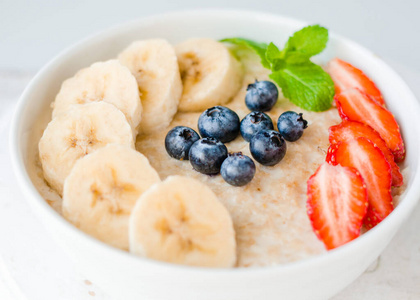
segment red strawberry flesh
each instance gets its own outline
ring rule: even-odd
[[[361,70],[342,60],[335,58],[328,63],[327,67],[327,71],[331,77],[335,84],[336,94],[338,94],[350,88],[357,88],[369,95],[376,101],[381,105],[385,105],[382,95],[380,91],[376,86],[374,82],[367,77]]]
[[[398,124],[391,112],[386,109],[375,102],[370,97],[359,90],[355,89],[349,89],[342,93],[335,96],[335,100],[341,119],[346,120],[357,121],[368,125],[378,132],[392,153],[394,157],[395,162],[403,161],[405,154],[404,144],[400,132]]]
[[[403,177],[400,171],[399,166],[395,163],[394,158],[391,152],[387,147],[386,143],[381,137],[374,129],[367,125],[363,124],[359,122],[351,121],[344,121],[338,125],[329,128],[329,142],[332,144],[337,144],[344,141],[349,141],[360,137],[364,137],[368,139],[381,150],[391,167],[392,179],[392,186],[401,186],[403,183]],[[330,159],[326,160],[330,162]]]
[[[339,166],[334,166],[324,162],[309,179],[307,183],[307,213],[314,231],[318,237],[324,244],[328,250],[338,247],[356,238],[360,235],[360,231],[367,209],[367,193],[364,181],[360,175],[355,169]]]
[[[325,161],[333,165],[336,165],[335,160],[335,156],[334,152],[337,150],[339,143],[335,143],[331,144],[327,151],[327,153]]]
[[[375,226],[391,213],[393,209],[393,205],[391,193],[391,184],[392,180],[391,173],[391,168],[384,155],[379,148],[366,138],[361,137],[356,139],[339,143],[337,148],[332,155],[334,163],[343,166],[355,168],[361,175],[365,182],[367,188],[369,205],[367,214],[364,222],[367,227],[371,228]]]

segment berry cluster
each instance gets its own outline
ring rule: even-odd
[[[252,112],[245,116],[241,121],[236,113],[227,107],[217,106],[208,109],[201,114],[198,120],[198,128],[200,135],[190,127],[178,126],[170,130],[165,139],[165,146],[168,153],[171,157],[181,160],[189,160],[193,168],[198,172],[209,175],[221,174],[225,181],[234,186],[243,186],[250,182],[254,177],[256,170],[253,160],[240,152],[229,154],[225,143],[233,141],[240,133],[245,140],[250,143],[249,147],[253,158],[262,165],[272,166],[280,162],[286,154],[286,141],[294,142],[300,138],[307,127],[307,121],[302,118],[302,114],[288,111],[280,115],[277,123],[278,131],[275,131],[271,118],[261,111],[270,111],[277,101],[278,95],[277,87],[273,83],[266,81],[258,81],[248,86],[245,101],[247,106]]]

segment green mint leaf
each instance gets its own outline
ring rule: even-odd
[[[288,64],[295,64],[306,63],[309,59],[311,57],[322,52],[325,48],[328,41],[328,30],[325,28],[318,25],[311,25],[304,28],[294,33],[289,39],[282,51],[282,55],[284,56],[285,60]]]
[[[271,42],[268,46],[266,52],[266,58],[270,65],[270,68],[272,72],[273,72],[282,68],[284,64],[284,60],[282,58],[282,54],[281,52],[275,44]]]
[[[242,38],[226,38],[219,41],[224,42],[225,42],[237,45],[240,45],[245,46],[255,51],[259,56],[261,60],[261,64],[267,69],[271,69],[270,64],[267,60],[266,56],[266,52],[268,45],[265,43],[260,43],[250,40]]]
[[[270,74],[270,78],[276,82],[280,86],[285,97],[289,99],[294,104],[306,110],[313,111],[324,111],[330,109],[334,94],[334,84],[330,76],[319,66],[311,62],[297,65],[287,65],[283,68]]]
[[[275,61],[276,60],[281,58],[281,53],[277,46],[273,43],[271,42],[267,47],[267,49],[265,55],[267,60],[271,63]]]
[[[245,46],[252,49],[258,54],[261,59],[261,64],[266,68],[271,70],[270,78],[278,84],[282,89],[283,95],[296,105],[306,110],[313,111],[322,111],[330,109],[334,94],[334,85],[330,76],[319,66],[311,62],[310,58],[324,50],[328,41],[328,30],[318,25],[310,25],[294,33],[288,40],[283,50],[280,51],[278,47],[273,43],[268,44],[255,42],[247,39],[239,38],[229,38],[221,40],[221,42],[227,42],[238,45]]]

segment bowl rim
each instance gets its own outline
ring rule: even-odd
[[[117,258],[132,264],[150,265],[152,267],[179,272],[212,273],[220,275],[225,274],[230,276],[234,274],[249,275],[296,271],[302,268],[321,266],[328,261],[337,261],[342,257],[351,253],[355,248],[364,246],[371,236],[379,235],[386,227],[390,227],[401,218],[407,218],[417,203],[420,197],[420,185],[412,184],[410,189],[406,189],[401,197],[401,201],[391,214],[377,226],[354,240],[338,248],[310,257],[291,262],[269,266],[245,268],[207,268],[173,264],[134,255],[128,252],[111,246],[92,237],[75,227],[67,221],[50,206],[39,193],[27,173],[21,149],[19,134],[23,121],[20,117],[26,105],[30,100],[30,93],[55,64],[79,49],[113,34],[124,31],[135,26],[146,26],[158,21],[166,21],[171,18],[185,18],[193,15],[206,17],[213,16],[235,18],[246,16],[250,18],[268,20],[276,22],[285,22],[296,27],[302,27],[308,25],[308,23],[297,19],[267,12],[233,9],[195,9],[191,10],[181,10],[156,14],[122,23],[91,35],[66,48],[57,55],[41,68],[26,87],[19,99],[13,115],[9,136],[9,143],[12,166],[18,183],[22,190],[25,198],[30,202],[32,209],[36,209],[38,214],[42,212],[49,215],[56,223],[70,234],[79,238],[88,246],[103,252],[107,256],[113,255]],[[411,90],[400,76],[380,58],[359,44],[330,31],[330,37],[358,49],[372,59],[377,61],[398,80],[400,85],[403,86],[413,108],[420,116],[420,104]],[[420,162],[416,169],[411,171],[414,177],[409,179],[413,182],[420,182]],[[416,129],[420,132],[420,126]]]

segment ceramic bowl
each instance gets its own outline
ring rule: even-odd
[[[420,197],[420,122],[416,121],[420,114],[419,104],[403,80],[377,56],[355,43],[332,33],[326,50],[316,58],[321,64],[336,56],[361,67],[377,84],[382,91],[388,106],[399,122],[406,143],[407,155],[404,165],[409,167],[407,188],[401,198],[401,203],[381,224],[350,243],[321,255],[288,264],[257,268],[215,269],[198,268],[169,264],[135,256],[102,243],[75,228],[51,208],[37,191],[28,174],[29,167],[28,153],[36,147],[41,131],[37,126],[45,127],[50,117],[44,117],[63,80],[71,76],[78,70],[96,61],[110,59],[134,40],[152,38],[165,38],[174,43],[193,37],[223,38],[239,36],[266,42],[272,41],[282,45],[293,32],[303,27],[306,23],[277,15],[262,13],[231,10],[203,10],[163,14],[134,21],[105,31],[80,42],[61,53],[43,68],[29,84],[21,97],[14,118],[11,133],[11,150],[14,169],[20,185],[28,202],[55,239],[72,257],[80,270],[115,299],[207,299],[211,300],[226,299],[232,300],[261,299],[326,299],[336,294],[353,281],[377,258],[412,211]]]

